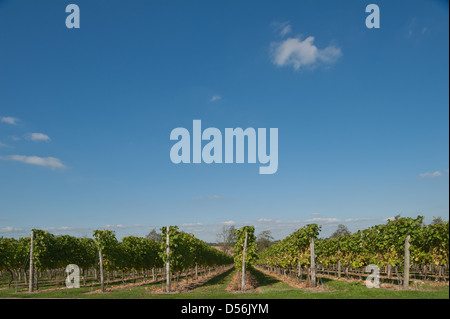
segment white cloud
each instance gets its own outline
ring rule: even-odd
[[[214,102],[220,100],[221,98],[221,96],[217,95],[215,95],[211,97],[210,102]]]
[[[59,227],[47,227],[43,228],[43,230],[51,232],[52,231],[70,231],[78,229],[76,228],[71,227],[67,226],[61,226]]]
[[[280,42],[275,42],[271,43],[271,46],[274,64],[280,66],[291,66],[296,70],[306,66],[313,67],[321,63],[325,63],[330,64],[335,62],[342,54],[341,50],[338,47],[331,45],[323,49],[317,48],[314,44],[314,36],[310,36],[303,40],[299,38],[292,37]]]
[[[109,224],[107,225],[103,228],[110,229],[123,229],[131,227],[129,226],[125,226],[121,224],[113,225],[109,225]]]
[[[370,221],[375,220],[372,218],[348,218],[343,221],[345,222],[355,222]]]
[[[199,226],[203,226],[203,224],[201,223],[185,223],[180,226],[185,227],[192,227]]]
[[[43,141],[47,142],[50,141],[50,137],[48,135],[41,133],[31,133],[27,134],[26,138],[33,141]]]
[[[272,219],[269,219],[261,218],[257,220],[259,223],[267,223],[276,222]]]
[[[313,213],[311,215],[316,216],[320,216],[323,214],[319,213]]]
[[[5,226],[7,227],[0,228],[0,233],[11,233],[20,232],[23,230],[20,228],[16,228],[9,226]]]
[[[18,118],[11,117],[7,116],[9,117],[2,117],[0,118],[0,122],[1,122],[13,125],[17,125],[19,120]]]
[[[8,145],[1,142],[0,143],[0,147],[10,147]]]
[[[0,156],[0,159],[6,160],[10,160],[22,162],[28,164],[54,168],[64,168],[65,166],[59,159],[52,157],[27,156],[21,155],[11,155],[7,156]]]
[[[237,224],[233,221],[225,221],[221,223],[218,224],[229,225],[233,225]]]
[[[306,220],[303,222],[312,223],[326,223],[324,224],[332,223],[336,223],[340,222],[340,220],[335,218],[313,218],[311,219]]]
[[[442,172],[438,171],[436,171],[432,173],[427,172],[419,175],[422,179],[427,178],[434,178],[439,177],[443,175]]]

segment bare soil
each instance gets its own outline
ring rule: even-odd
[[[238,272],[235,273],[233,277],[231,282],[229,284],[226,289],[226,292],[231,293],[247,293],[252,292],[252,293],[256,292],[258,293],[262,292],[258,288],[258,283],[252,274],[248,271],[246,271],[245,290],[246,291],[241,291],[241,277]]]
[[[197,279],[192,280],[192,279],[187,280],[185,279],[179,280],[177,284],[176,281],[172,281],[171,290],[172,290],[169,294],[183,293],[191,291],[201,286],[213,278],[229,270],[231,266],[217,271],[213,271],[209,274],[202,276]],[[150,293],[157,294],[168,294],[166,287],[156,286],[146,287],[145,290]]]

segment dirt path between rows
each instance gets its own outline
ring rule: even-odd
[[[201,286],[213,278],[222,274],[233,268],[230,266],[222,269],[213,271],[209,274],[201,276],[197,279],[180,279],[177,284],[176,280],[172,280],[171,288],[171,292],[167,293],[165,283],[163,286],[163,281],[159,280],[158,282],[148,281],[134,284],[132,283],[116,286],[106,288],[106,292],[110,292],[116,290],[120,290],[131,289],[135,287],[156,283],[161,283],[161,285],[155,286],[145,287],[146,291],[153,294],[172,294],[183,293],[191,291]],[[100,289],[90,292],[85,294],[97,293],[101,293]]]
[[[245,287],[245,291],[241,291],[241,277],[237,271],[235,273],[231,281],[225,290],[229,293],[261,293],[258,283],[254,276],[247,269],[246,274]]]

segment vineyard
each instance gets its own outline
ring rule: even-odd
[[[314,224],[307,225],[258,253],[254,226],[246,226],[235,230],[234,256],[230,256],[210,246],[193,235],[179,230],[177,226],[161,227],[162,241],[130,236],[117,240],[114,232],[109,230],[95,230],[92,238],[79,238],[66,235],[54,235],[42,230],[34,229],[29,237],[17,239],[0,237],[0,289],[16,294],[57,289],[66,290],[67,265],[76,264],[80,271],[80,288],[84,293],[111,292],[113,287],[144,287],[145,291],[157,292],[161,295],[180,292],[180,287],[193,284],[192,289],[203,285],[209,281],[228,280],[234,284],[233,289],[228,288],[227,293],[254,293],[277,287],[276,281],[291,286],[294,297],[303,287],[327,294],[328,288],[342,281],[362,284],[368,275],[366,266],[378,267],[381,287],[395,287],[404,291],[419,290],[418,283],[438,283],[448,298],[449,254],[449,222],[424,226],[422,216],[415,218],[398,218],[370,228],[334,238],[319,238],[321,226]],[[270,282],[265,289],[261,288],[261,282]]]
[[[98,281],[102,292],[105,292],[104,273],[105,271],[108,283],[115,280],[120,275],[123,284],[129,277],[134,282],[139,278],[145,279],[150,277],[155,281],[159,277],[165,276],[167,283],[167,290],[170,291],[170,283],[173,277],[177,280],[183,273],[198,277],[199,272],[210,271],[212,267],[222,266],[232,263],[232,257],[210,247],[204,242],[187,233],[178,230],[176,226],[161,228],[162,233],[167,240],[159,242],[144,238],[131,236],[123,238],[120,243],[112,230],[94,230],[93,239],[83,238],[78,238],[67,235],[56,236],[42,230],[32,230],[32,236],[17,240],[9,238],[0,238],[0,269],[10,274],[9,288],[14,284],[17,289],[27,287],[30,292],[40,287],[40,282],[52,285],[58,285],[58,275],[64,278],[66,265],[75,264],[79,267],[83,285],[87,284],[88,279]],[[63,279],[59,282],[64,285]]]
[[[449,245],[449,223],[423,226],[423,217],[419,216],[415,219],[409,218],[397,218],[384,225],[379,225],[348,235],[327,239],[318,239],[320,227],[315,224],[305,226],[263,252],[259,256],[258,263],[273,271],[292,274],[295,267],[297,276],[300,281],[305,273],[313,286],[317,285],[315,271],[320,270],[322,275],[332,273],[341,278],[342,270],[347,279],[356,274],[360,281],[367,265],[376,265],[383,270],[389,280],[394,271],[398,284],[402,284],[406,289],[409,285],[410,275],[417,279],[425,280],[433,278],[444,282],[448,281]],[[311,254],[315,248],[315,253]]]

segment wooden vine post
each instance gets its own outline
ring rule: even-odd
[[[408,289],[409,285],[410,269],[410,241],[410,235],[407,235],[406,240],[405,238],[404,258],[404,276],[403,287],[404,289]]]
[[[246,270],[246,265],[245,261],[247,245],[248,238],[248,234],[249,233],[245,232],[245,238],[243,251],[242,264],[242,279],[241,283],[242,291],[245,291]]]
[[[167,257],[166,268],[166,274],[167,288],[167,292],[169,292],[171,291],[171,287],[170,268],[170,258],[169,260],[170,251],[169,230],[170,230],[169,226],[167,226],[166,233],[166,253]]]
[[[103,258],[102,251],[100,247],[99,248],[99,258],[100,274],[101,292],[105,292],[104,281],[104,273]]]
[[[31,231],[30,240],[31,238],[30,247],[30,259],[29,278],[29,292],[33,292],[34,276],[34,258],[33,254],[34,246],[34,232],[32,229]]]
[[[314,241],[314,237],[311,237],[310,250],[311,259],[310,262],[311,274],[311,278],[312,286],[314,287],[316,286],[316,282],[315,263],[315,252]]]
[[[340,278],[341,276],[341,263],[340,258],[337,262],[337,277]]]

